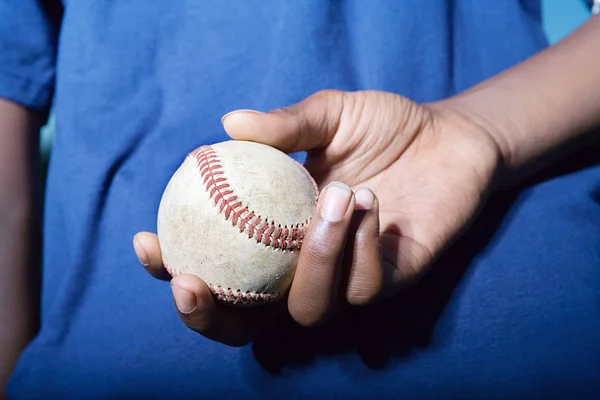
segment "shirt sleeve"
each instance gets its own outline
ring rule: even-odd
[[[60,21],[62,17],[62,3],[58,0],[0,0],[0,97],[10,100],[33,109],[48,109],[53,95],[56,59],[56,53]]]

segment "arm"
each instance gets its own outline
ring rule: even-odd
[[[569,154],[587,146],[600,143],[600,135],[594,130],[600,127],[600,42],[600,16],[594,16],[576,31],[562,41],[508,70],[442,103],[454,109],[467,114],[488,130],[496,140],[504,160],[505,170],[501,177],[501,185],[519,181],[549,165],[557,162]]]
[[[38,284],[40,273],[38,261],[38,206],[37,202],[38,164],[38,139],[41,118],[31,111],[8,101],[0,99],[0,239],[0,261],[0,318],[0,393],[4,392],[3,388],[20,352],[36,332],[38,325],[38,305],[39,291]]]
[[[62,13],[62,6],[59,0],[23,0],[16,2],[0,2],[0,96],[0,261],[0,365],[0,398],[4,397],[7,380],[21,351],[37,331],[39,317],[38,313],[40,268],[38,260],[40,254],[39,243],[39,219],[37,189],[39,128],[42,122],[43,110],[49,110],[54,84],[54,73],[56,46]]]
[[[447,100],[431,103],[424,107],[398,95],[373,91],[344,92],[321,91],[298,103],[264,113],[239,110],[227,114],[223,119],[224,129],[234,139],[264,143],[291,153],[308,150],[306,166],[322,187],[333,181],[344,182],[323,189],[303,243],[287,303],[287,310],[298,324],[309,326],[325,322],[348,304],[362,305],[380,300],[418,282],[433,263],[467,228],[485,201],[498,171],[499,157],[505,186],[509,180],[519,180],[566,155],[565,147],[583,148],[593,129],[600,124],[600,43],[600,17],[596,17],[569,38],[507,71]],[[193,330],[215,340],[234,345],[244,344],[273,320],[263,307],[259,315],[222,306],[215,301],[206,284],[194,275],[180,274],[171,280],[180,317]],[[137,235],[134,246],[140,260],[154,277],[165,277],[157,235],[145,232]],[[348,212],[342,221],[326,221],[320,209],[335,209]],[[350,230],[353,206],[365,213]],[[333,186],[342,191],[329,192]]]

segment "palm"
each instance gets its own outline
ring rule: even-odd
[[[361,107],[361,120],[345,120],[343,114],[336,135],[328,147],[308,155],[307,166],[322,185],[334,180],[345,182],[354,188],[366,185],[378,195],[380,207],[380,239],[387,287],[394,291],[400,283],[415,281],[458,233],[467,226],[481,204],[493,177],[496,155],[496,146],[486,133],[458,118],[444,120],[427,108],[391,94],[365,93],[364,98],[355,100],[355,104],[345,105],[349,115],[357,115],[351,107]]]

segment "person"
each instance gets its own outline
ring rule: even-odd
[[[162,1],[95,2],[24,0],[0,3],[0,221],[2,354],[1,375],[9,398],[431,398],[596,398],[600,392],[600,284],[600,172],[597,129],[600,124],[599,21],[595,16],[566,39],[549,48],[541,25],[539,1],[502,2],[458,1],[235,2],[229,1],[180,2]],[[242,311],[217,304],[204,282],[190,275],[168,276],[163,268],[155,228],[158,205],[166,184],[187,153],[198,146],[230,139],[261,142],[280,149],[305,164],[322,189],[286,302]],[[51,107],[56,116],[56,132],[49,167],[43,213],[41,282],[36,262],[38,235],[37,134]]]

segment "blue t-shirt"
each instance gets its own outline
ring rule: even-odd
[[[45,205],[42,324],[39,334],[22,354],[7,389],[12,398],[221,398],[228,399],[303,398],[454,399],[566,397],[600,392],[600,169],[597,165],[544,180],[524,190],[495,198],[467,235],[448,252],[420,285],[369,311],[351,312],[336,322],[320,329],[302,329],[287,321],[276,324],[252,345],[234,349],[208,340],[186,328],[176,315],[169,284],[151,278],[139,264],[132,247],[132,235],[141,230],[155,231],[158,205],[166,183],[191,148],[227,139],[219,120],[224,113],[239,108],[266,110],[292,104],[321,89],[377,89],[398,93],[420,102],[445,98],[515,64],[546,46],[538,1],[424,0],[272,1],[64,0],[64,14],[56,11],[53,1],[18,0],[0,2],[0,96],[36,109],[55,108],[56,133],[49,171]]]

